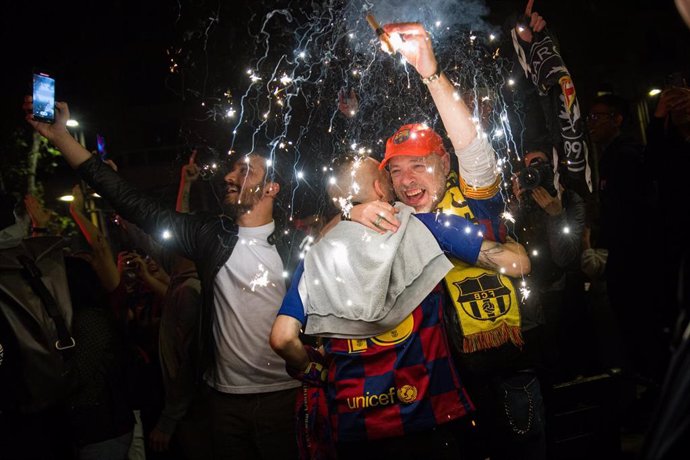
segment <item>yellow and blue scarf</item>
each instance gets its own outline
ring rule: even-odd
[[[450,259],[454,266],[444,279],[446,287],[454,304],[463,336],[463,352],[468,353],[498,347],[509,341],[520,348],[523,344],[520,327],[520,317],[518,301],[515,288],[510,278],[495,271],[468,264],[452,257]],[[475,217],[458,185],[457,175],[451,174],[448,179],[446,192],[443,199],[437,209],[445,214],[453,214],[476,221]]]

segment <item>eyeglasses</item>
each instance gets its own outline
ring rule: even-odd
[[[603,117],[612,117],[614,114],[614,112],[590,112],[587,117],[588,120],[593,121],[597,121],[601,119],[603,119]]]

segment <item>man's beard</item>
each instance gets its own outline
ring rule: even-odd
[[[245,193],[239,192],[242,199],[234,203],[228,203],[224,198],[222,208],[224,214],[235,219],[251,211],[260,200],[263,193],[263,188],[259,186],[258,190],[252,191]]]
[[[446,190],[446,184],[445,179],[441,179],[440,183],[436,189],[432,191],[428,189],[424,191],[429,195],[429,202],[422,207],[415,208],[415,213],[423,213],[435,211],[438,205],[444,198]],[[412,206],[405,201],[405,191],[411,188],[419,188],[415,185],[395,192],[396,198],[407,205]]]

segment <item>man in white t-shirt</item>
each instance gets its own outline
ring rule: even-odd
[[[268,176],[266,159],[254,153],[239,158],[224,177],[223,215],[217,216],[181,214],[142,194],[96,157],[92,155],[71,137],[64,125],[69,118],[68,105],[59,101],[56,105],[56,120],[54,124],[40,123],[28,116],[29,123],[59,149],[69,164],[124,217],[154,236],[166,235],[162,243],[195,262],[202,286],[203,301],[199,321],[199,366],[209,393],[207,400],[213,431],[214,458],[252,459],[297,458],[293,412],[296,390],[300,384],[287,375],[283,362],[270,348],[267,338],[286,289],[286,279],[291,271],[289,264],[298,261],[299,242],[294,231],[276,229],[272,207],[281,187]],[[27,98],[24,108],[31,109],[31,99]]]
[[[216,453],[233,452],[233,458],[278,458],[283,458],[295,449],[293,409],[297,384],[286,373],[282,359],[271,350],[267,338],[286,290],[283,261],[275,245],[269,242],[275,231],[273,216],[274,199],[279,190],[278,183],[266,182],[266,161],[258,155],[251,155],[237,162],[225,177],[226,191],[225,204],[235,207],[238,239],[233,251],[215,276],[213,294],[214,317],[212,333],[215,344],[215,366],[205,372],[204,379],[212,389],[209,400],[214,426]]]

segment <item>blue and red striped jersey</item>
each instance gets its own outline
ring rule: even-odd
[[[446,295],[440,283],[412,313],[409,317],[393,330],[370,339],[329,339],[326,344],[326,354],[330,360],[327,390],[330,416],[335,440],[339,442],[351,442],[401,436],[414,432],[423,431],[464,416],[474,408],[462,384],[452,361],[443,324],[443,303]]]

